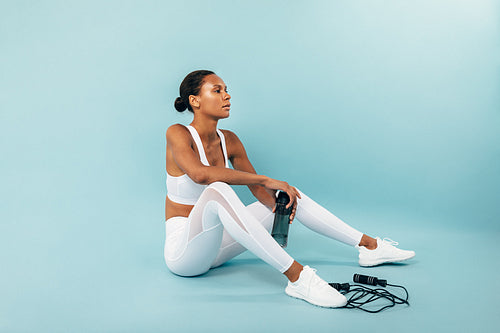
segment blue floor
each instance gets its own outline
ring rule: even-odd
[[[0,333],[187,332],[453,332],[498,332],[499,305],[500,175],[500,57],[499,2],[490,0],[354,1],[106,1],[79,0],[73,1],[0,1]],[[171,275],[163,261],[166,131],[174,123],[190,124],[192,114],[175,112],[174,103],[184,76],[196,69],[212,69],[224,80],[232,97],[231,116],[218,127],[236,132],[259,174],[289,182],[363,233],[399,240],[401,249],[414,249],[418,255],[407,263],[369,268],[358,267],[356,249],[315,234],[296,222],[291,226],[288,251],[298,262],[314,267],[326,281],[350,282],[355,272],[374,276],[408,287],[411,306],[398,306],[376,314],[344,309],[323,309],[285,295],[286,278],[248,252],[196,279]]]
[[[163,221],[141,220],[132,217],[104,224],[84,219],[65,225],[58,221],[34,221],[30,224],[19,221],[5,224],[8,232],[2,234],[2,243],[9,250],[1,253],[2,271],[0,282],[0,332],[259,332],[303,331],[326,332],[396,331],[413,332],[494,332],[500,309],[497,299],[499,287],[499,253],[495,247],[500,233],[472,230],[449,230],[436,220],[415,218],[387,211],[360,213],[343,207],[343,215],[358,222],[352,224],[372,235],[388,236],[400,242],[400,248],[415,249],[417,256],[405,264],[386,265],[372,268],[362,268],[357,265],[355,249],[315,234],[296,222],[292,225],[288,251],[298,261],[316,268],[320,276],[330,282],[350,282],[355,272],[385,279],[390,283],[405,285],[410,294],[410,307],[400,305],[377,314],[371,314],[352,309],[323,309],[289,297],[283,292],[287,279],[248,252],[199,278],[184,278],[173,275],[165,267],[162,256]]]

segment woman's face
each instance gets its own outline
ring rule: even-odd
[[[205,76],[203,85],[200,89],[199,95],[196,97],[199,107],[198,111],[216,118],[225,118],[229,117],[230,105],[230,100],[231,96],[227,93],[227,88],[223,80],[215,74]]]

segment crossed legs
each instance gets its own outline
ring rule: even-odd
[[[245,207],[230,186],[220,181],[209,185],[202,194],[192,211],[189,217],[175,217],[168,220],[166,226],[165,260],[170,270],[178,275],[191,276],[203,274],[213,267],[217,267],[245,251],[247,249],[282,273],[286,273],[290,269],[300,272],[302,266],[294,261],[274,240],[270,235],[274,216],[270,209],[258,202]],[[298,201],[296,216],[298,220],[311,230],[353,246],[363,243],[362,239],[368,237],[345,223],[301,192],[301,197]]]

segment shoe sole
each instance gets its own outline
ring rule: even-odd
[[[394,259],[396,260],[390,259],[383,259],[375,261],[363,261],[359,260],[359,265],[363,267],[371,267],[379,265],[386,263],[395,263],[405,261],[415,257],[415,254],[411,255],[411,256],[399,259]]]
[[[341,304],[335,305],[331,305],[321,304],[317,302],[312,301],[307,299],[302,295],[286,288],[285,290],[286,294],[294,298],[300,299],[305,301],[311,304],[319,307],[332,308],[337,308],[345,306],[347,302],[347,300]]]

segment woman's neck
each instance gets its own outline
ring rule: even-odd
[[[210,119],[199,119],[198,117],[194,117],[194,118],[190,125],[194,127],[197,131],[201,139],[207,143],[211,142],[216,141],[218,137],[216,132],[218,120]]]

